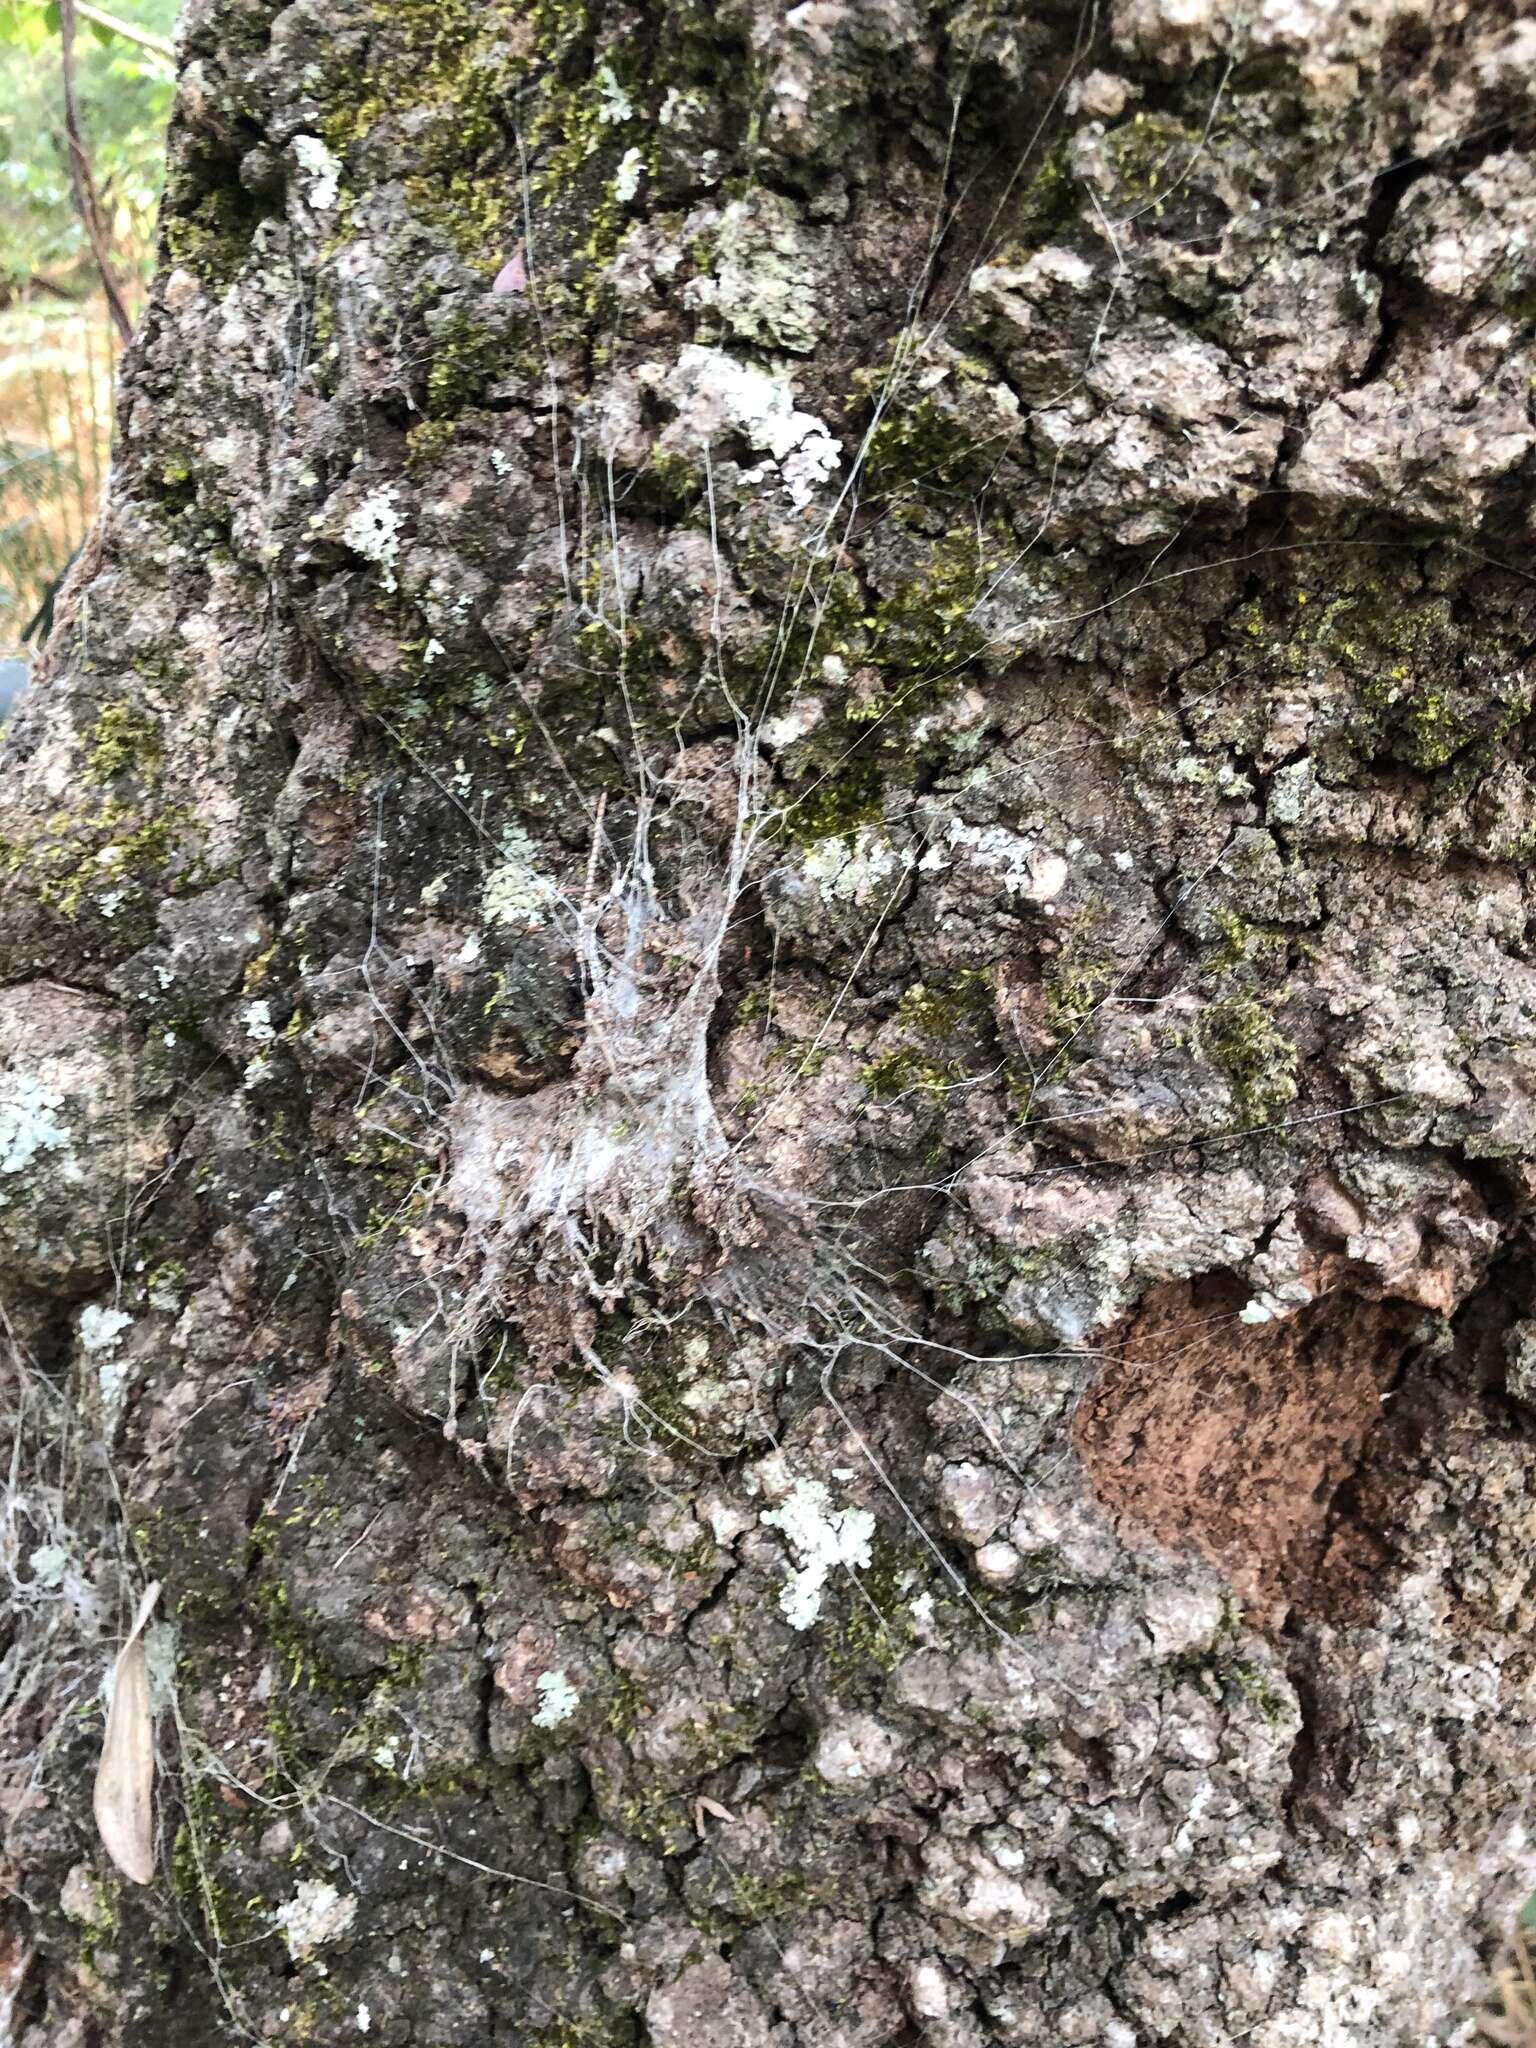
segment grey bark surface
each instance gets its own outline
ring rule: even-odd
[[[1492,1966],[1532,1888],[1536,1000],[1532,746],[1536,23],[1496,0],[1121,0],[1101,9],[991,1],[193,0],[184,24],[161,274],[126,370],[110,502],[6,741],[0,870],[0,1295],[6,1311],[0,2030],[24,2048],[367,2042],[389,2048],[1411,2047],[1478,2040]],[[91,1827],[104,1678],[147,1582],[164,1588],[145,1643],[158,1740],[156,1878],[124,1882]]]

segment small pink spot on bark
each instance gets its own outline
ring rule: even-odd
[[[517,295],[526,292],[528,281],[528,274],[523,250],[521,245],[496,275],[491,288],[495,295]]]

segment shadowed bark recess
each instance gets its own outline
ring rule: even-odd
[[[1523,1810],[1536,1750],[1532,1657],[1536,980],[1532,747],[1536,33],[1518,5],[1447,0],[1118,0],[1096,11],[1018,1],[190,0],[158,282],[126,366],[111,496],[5,744],[0,867],[0,1275],[5,1371],[0,1660],[0,2035],[25,2048],[381,2043],[387,2048],[1404,2048],[1468,2041],[1536,1865]],[[153,1882],[122,1879],[91,1824],[104,1679],[150,1581],[163,1589],[143,1642],[158,1745]]]

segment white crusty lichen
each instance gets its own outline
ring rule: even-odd
[[[242,1005],[241,1016],[247,1038],[257,1044],[271,1044],[276,1036],[276,1030],[272,1020],[270,1002],[257,999]]]
[[[482,912],[490,925],[529,929],[544,926],[555,899],[554,885],[537,869],[535,849],[527,832],[515,824],[503,832],[500,863],[487,875],[482,892]]]
[[[126,1406],[131,1364],[124,1358],[114,1358],[125,1329],[133,1329],[133,1318],[123,1309],[102,1309],[98,1303],[90,1303],[80,1314],[80,1349],[96,1361],[96,1377],[100,1383],[100,1402],[106,1433],[114,1437]]]
[[[823,421],[796,408],[790,377],[741,362],[722,350],[691,344],[681,350],[668,387],[679,417],[661,438],[662,448],[680,450],[714,445],[734,432],[775,463],[785,492],[797,509],[808,505],[821,485],[837,471],[842,444],[831,436]],[[755,480],[764,470],[746,472],[742,481]]]
[[[332,1885],[323,1881],[307,1879],[300,1882],[292,1899],[275,1909],[271,1917],[295,1960],[302,1960],[317,1947],[340,1938],[350,1927],[356,1915],[357,1903],[354,1897],[344,1896]]]
[[[758,726],[758,738],[761,744],[773,752],[780,752],[808,737],[824,720],[825,712],[820,699],[804,697],[797,700],[786,713],[766,719]]]
[[[640,149],[633,147],[626,151],[620,162],[615,175],[614,195],[619,203],[626,204],[633,200],[638,193],[645,166],[643,154]]]
[[[88,1353],[109,1352],[117,1347],[122,1333],[131,1325],[132,1317],[121,1309],[90,1304],[82,1310],[79,1319],[79,1333],[82,1349]]]
[[[0,1175],[16,1175],[27,1171],[42,1153],[68,1153],[71,1143],[69,1132],[53,1113],[64,1105],[64,1092],[25,1072],[13,1071],[0,1075]],[[69,1161],[64,1162],[68,1177],[78,1177],[78,1169],[68,1175]]]
[[[308,179],[306,197],[311,207],[318,211],[331,211],[337,206],[339,194],[340,162],[321,139],[311,135],[301,134],[294,138],[292,146],[295,158]]]
[[[1071,872],[1066,861],[1059,855],[1041,848],[1033,839],[1018,834],[1001,825],[974,826],[953,818],[942,833],[935,836],[919,864],[926,873],[950,868],[956,858],[984,872],[1012,896],[1047,905],[1063,890]]]
[[[595,80],[598,90],[597,120],[606,125],[621,125],[634,118],[634,106],[625,88],[619,81],[610,65],[602,62],[596,69]]]
[[[533,1716],[533,1725],[551,1730],[573,1717],[581,1698],[563,1669],[553,1669],[540,1674],[535,1681],[540,1703]]]
[[[394,591],[397,587],[394,569],[399,553],[399,536],[403,518],[395,503],[396,486],[386,485],[368,495],[349,515],[342,529],[342,540],[353,552],[382,569],[385,590]]]
[[[62,1586],[71,1564],[70,1553],[58,1544],[41,1546],[30,1553],[29,1563],[33,1578],[41,1586],[52,1588]]]
[[[833,1509],[828,1489],[821,1481],[799,1477],[781,1506],[762,1513],[762,1524],[781,1530],[800,1564],[791,1572],[780,1594],[780,1606],[791,1626],[800,1632],[810,1628],[820,1612],[822,1596],[831,1573],[837,1566],[862,1570],[870,1565],[870,1543],[876,1524],[870,1511],[855,1507]]]
[[[1238,1319],[1246,1325],[1255,1326],[1277,1320],[1283,1320],[1295,1314],[1298,1309],[1307,1306],[1313,1298],[1312,1291],[1300,1280],[1290,1280],[1273,1288],[1257,1290],[1238,1312]]]

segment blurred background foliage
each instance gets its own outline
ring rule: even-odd
[[[65,132],[59,7],[41,0],[0,0],[0,664],[22,653],[21,638],[88,529],[108,465],[118,344],[88,237],[75,210]],[[76,0],[75,75],[81,122],[113,267],[131,313],[138,314],[153,263],[156,218],[174,73],[169,53],[178,0],[118,0],[109,10]],[[0,675],[0,717],[4,714],[7,675]]]

